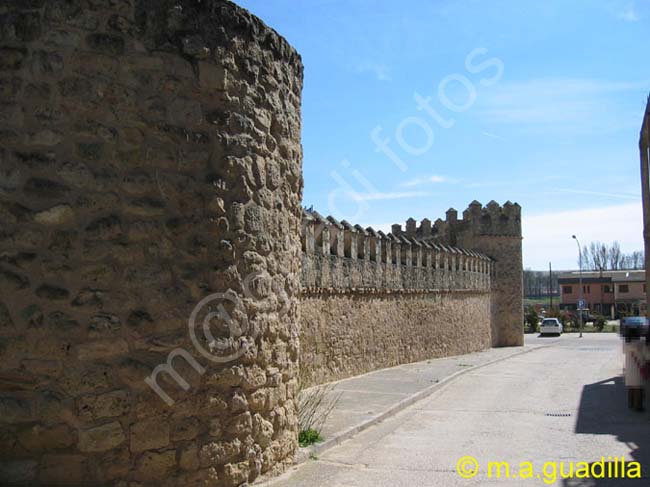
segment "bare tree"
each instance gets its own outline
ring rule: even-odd
[[[613,270],[617,270],[621,269],[623,256],[618,241],[614,241],[612,245],[609,250],[609,269]]]
[[[615,241],[611,246],[601,242],[595,241],[583,247],[582,254],[582,269],[602,272],[608,270],[644,269],[645,265],[644,251],[636,251],[629,254],[622,253],[619,242]]]
[[[593,269],[591,264],[592,260],[590,256],[590,251],[586,244],[584,245],[580,256],[582,260],[578,262],[581,269],[586,270],[588,270]]]
[[[645,257],[643,252],[641,251],[635,251],[630,255],[631,259],[631,268],[634,269],[643,269],[644,267],[645,262]]]
[[[601,272],[607,269],[609,258],[609,249],[607,245],[603,243],[599,242],[591,242],[589,249],[590,268]]]

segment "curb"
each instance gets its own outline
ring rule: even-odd
[[[402,400],[376,416],[368,420],[341,432],[321,443],[305,448],[300,448],[296,453],[294,461],[290,468],[294,468],[304,463],[311,457],[322,453],[353,437],[359,433],[395,415],[399,412],[439,390],[447,386],[460,377],[468,373],[493,364],[521,355],[552,346],[550,344],[537,346],[526,350],[520,350],[511,354],[457,371],[407,398]],[[285,474],[278,477],[262,479],[254,484],[260,487],[276,485],[285,475],[290,474],[292,470],[288,470]]]

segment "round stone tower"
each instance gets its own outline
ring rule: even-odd
[[[0,485],[236,486],[283,467],[296,449],[297,425],[294,401],[298,355],[298,280],[300,256],[301,177],[300,110],[302,67],[300,57],[281,37],[243,9],[223,0],[6,0],[0,4],[0,414]]]

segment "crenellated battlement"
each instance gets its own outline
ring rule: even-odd
[[[452,207],[447,211],[444,220],[439,218],[432,224],[431,219],[425,218],[418,224],[415,219],[409,218],[406,222],[406,230],[402,231],[402,227],[399,223],[392,226],[392,233],[399,235],[404,234],[408,236],[427,241],[445,242],[456,246],[459,234],[470,234],[474,236],[496,236],[521,237],[521,208],[519,204],[508,201],[502,206],[492,200],[484,206],[475,199],[462,214],[462,219],[458,219],[458,211]]]
[[[521,237],[521,208],[519,204],[508,201],[502,206],[493,200],[483,207],[478,201],[473,201],[463,213],[463,219],[458,224],[465,226],[464,230],[469,230],[476,235],[508,236],[517,237]]]
[[[353,290],[460,290],[489,291],[493,269],[492,259],[480,252],[422,239],[416,236],[415,220],[407,222],[408,233],[402,232],[398,225],[393,227],[393,232],[386,234],[371,227],[364,228],[358,224],[354,225],[344,220],[339,222],[332,216],[324,217],[316,211],[304,211],[302,229],[303,268],[302,281],[304,290],[325,289],[340,291]]]

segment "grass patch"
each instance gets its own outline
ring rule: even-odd
[[[583,327],[582,333],[618,333],[619,329],[618,325],[607,325],[600,330],[592,326],[587,327]],[[579,327],[571,327],[563,329],[564,333],[579,333],[580,331]]]
[[[304,430],[299,432],[299,443],[300,447],[307,447],[313,444],[324,441],[319,431],[309,428],[311,429]]]

